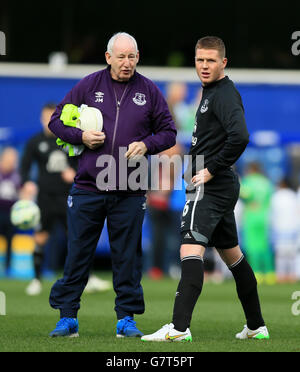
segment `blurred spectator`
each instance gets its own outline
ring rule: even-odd
[[[54,231],[62,225],[66,231],[66,203],[68,192],[75,175],[75,163],[71,164],[67,155],[57,146],[55,136],[48,130],[48,124],[56,105],[51,103],[45,105],[42,109],[40,118],[43,130],[31,138],[26,145],[22,159],[21,164],[22,187],[21,194],[27,198],[34,197],[35,190],[37,193],[37,202],[41,211],[41,225],[38,230],[34,233],[35,247],[33,255],[35,277],[26,289],[26,293],[30,295],[36,295],[40,293],[42,289],[41,279],[45,253],[45,247]],[[58,255],[61,254],[60,260],[64,262],[65,254],[65,248],[57,242],[52,247],[60,246],[60,248],[63,252],[52,251],[49,259],[50,263],[51,269],[58,269]],[[31,178],[31,172],[33,164],[36,164],[38,169],[38,178],[37,183],[33,182]]]
[[[153,279],[159,279],[168,273],[172,278],[178,277],[180,269],[178,265],[180,261],[179,255],[180,243],[180,220],[182,211],[185,201],[185,196],[184,183],[182,178],[182,174],[175,174],[175,167],[171,166],[169,174],[163,171],[160,162],[158,171],[159,177],[159,186],[158,190],[150,190],[147,194],[148,214],[152,239],[151,250],[152,260],[152,266],[148,274]],[[190,130],[186,127],[190,118],[190,107],[184,102],[187,94],[187,84],[180,82],[172,82],[167,87],[167,101],[169,109],[179,131]],[[170,159],[174,156],[184,156],[184,149],[178,142],[175,146],[159,154],[160,157],[166,156]]]
[[[14,227],[10,221],[10,211],[13,204],[18,200],[19,196],[19,192],[21,184],[20,176],[17,170],[18,162],[18,154],[17,150],[11,147],[6,147],[2,152],[0,156],[0,234],[3,239],[3,244],[6,244],[6,271],[9,271],[11,252],[11,242],[14,232]]]
[[[245,177],[242,178],[240,196],[244,204],[242,233],[243,235],[243,249],[259,283],[264,281],[269,284],[274,284],[276,279],[274,269],[274,259],[270,244],[269,227],[269,217],[272,192],[272,183],[263,175],[259,164],[254,162],[249,164],[246,173]]]
[[[178,199],[180,196],[174,188],[174,183],[182,181],[182,174],[175,174],[175,167],[171,166],[169,175],[162,170],[162,165],[160,162],[158,171],[159,177],[159,189],[155,190],[149,191],[147,195],[148,213],[152,238],[152,254],[153,258],[152,267],[149,272],[149,276],[153,279],[159,279],[165,274],[171,274],[171,276],[176,276],[176,263],[179,263],[180,235],[180,218],[182,210],[182,204],[179,200],[180,207],[176,208],[175,193]],[[175,155],[183,156],[183,150],[181,145],[177,144],[175,146],[159,154],[160,157],[165,156],[171,158]]]
[[[52,132],[48,129],[48,124],[53,113],[57,105],[49,103],[42,108],[40,120],[42,125],[42,131],[31,138],[26,145],[22,159],[21,166],[22,185],[21,193],[21,197],[26,198],[34,198],[37,191],[37,202],[41,211],[41,224],[34,235],[35,243],[35,249],[33,255],[35,277],[30,283],[26,289],[27,295],[39,295],[42,289],[42,271],[45,255],[45,249],[48,244],[50,249],[48,260],[50,269],[55,270],[62,268],[64,264],[66,252],[66,219],[67,197],[76,172],[77,162],[76,158],[70,158],[62,149],[57,146],[55,137]],[[94,275],[91,275],[86,287],[86,292],[106,291],[111,288],[110,282],[98,278]],[[38,177],[37,184],[31,180],[31,169],[34,163],[38,168]]]
[[[171,113],[176,123],[177,129],[182,132],[186,132],[190,134],[193,130],[194,123],[195,119],[195,109],[185,102],[187,94],[187,87],[186,83],[180,82],[171,82],[167,87],[167,94],[166,99]]]
[[[274,243],[276,271],[277,281],[281,283],[288,282],[297,282],[296,267],[297,248],[300,229],[299,212],[298,201],[296,192],[291,187],[287,179],[284,179],[279,182],[278,188],[273,194],[271,202],[271,223],[272,239]]]

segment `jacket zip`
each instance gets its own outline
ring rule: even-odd
[[[118,101],[116,93],[114,88],[114,93],[116,102],[117,110],[115,122],[113,135],[112,144],[111,156],[113,156],[114,150],[115,141],[117,129],[118,125],[119,117],[120,106],[123,98],[127,90],[128,84],[125,88],[123,93],[120,99],[120,101]],[[108,167],[108,170],[111,166],[111,160]],[[107,186],[106,191],[109,191],[109,189]]]

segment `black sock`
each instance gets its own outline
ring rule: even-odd
[[[265,325],[261,312],[260,304],[257,289],[257,282],[253,270],[243,255],[237,262],[229,267],[232,273],[235,280],[236,284],[237,293],[242,305],[245,315],[247,323],[247,327],[252,330],[254,330],[260,327]]]
[[[199,256],[186,256],[181,261],[181,265],[182,269],[181,278],[177,289],[173,312],[173,318],[172,323],[174,324],[174,328],[179,331],[184,332],[190,325],[193,310],[195,305],[202,290],[203,282],[204,271],[203,266],[203,259]]]
[[[41,279],[41,272],[44,254],[44,246],[41,246],[36,244],[35,247],[35,249],[33,255],[33,259],[35,275],[35,278],[39,280]]]

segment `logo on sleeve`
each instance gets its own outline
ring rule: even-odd
[[[147,101],[146,102],[145,94],[141,93],[135,93],[135,95],[133,99],[133,102],[137,105],[141,106],[145,105]]]
[[[201,113],[205,113],[208,109],[209,100],[207,99],[205,99],[205,100],[202,106],[201,105],[200,111]]]

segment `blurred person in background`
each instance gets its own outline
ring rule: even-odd
[[[189,106],[185,101],[187,94],[187,87],[186,83],[182,82],[172,82],[167,85],[166,99],[168,106],[173,118],[176,119],[176,126],[178,131],[184,131],[188,130],[187,128],[190,117],[190,110]]]
[[[61,225],[66,229],[66,203],[68,192],[75,174],[74,165],[70,166],[67,155],[56,145],[56,139],[53,134],[49,131],[48,126],[51,116],[55,109],[55,104],[47,103],[42,107],[40,119],[42,126],[42,131],[33,136],[27,143],[25,147],[20,166],[20,170],[22,178],[22,193],[31,194],[33,199],[37,198],[37,203],[41,211],[41,223],[34,235],[35,245],[35,249],[33,254],[34,270],[35,276],[26,289],[27,295],[38,295],[42,289],[42,269],[44,261],[45,252],[45,248],[54,229]],[[32,169],[33,165],[37,165],[37,182],[32,181]]]
[[[33,254],[34,270],[35,277],[29,284],[26,289],[27,295],[38,295],[42,290],[42,271],[45,255],[45,248],[51,236],[60,228],[65,233],[67,228],[66,221],[67,197],[76,172],[77,162],[75,158],[69,158],[65,152],[56,145],[56,138],[48,128],[48,124],[53,113],[55,111],[56,105],[52,103],[48,103],[43,106],[40,119],[42,126],[42,131],[32,137],[25,146],[20,168],[22,180],[22,188],[21,193],[26,194],[26,199],[30,194],[32,199],[37,196],[37,203],[41,211],[41,223],[34,235],[35,245],[35,249]],[[53,266],[51,268],[56,270],[62,266],[65,259],[66,251],[66,246],[57,241],[55,241],[50,250],[50,261]],[[107,289],[111,283],[92,277],[92,283],[93,290],[96,285],[96,280],[98,279],[99,290]],[[38,179],[36,183],[31,180],[31,172],[33,164],[36,164],[38,169]],[[54,249],[57,245],[60,249]]]
[[[299,239],[300,235],[300,227],[299,210],[297,194],[292,188],[288,179],[282,179],[279,183],[277,188],[272,196],[271,203],[271,211],[270,216],[272,237],[275,253],[275,265],[277,282],[281,283],[297,281],[297,273],[296,262]]]
[[[274,284],[276,279],[274,265],[274,257],[270,241],[270,211],[271,199],[273,188],[271,181],[263,174],[259,163],[255,162],[248,164],[246,170],[246,175],[242,177],[241,184],[240,196],[243,203],[242,231],[243,243],[243,248],[247,258],[252,267],[259,284],[263,282],[270,284]]]
[[[18,153],[16,149],[12,147],[7,147],[1,152],[0,159],[0,229],[1,243],[6,251],[6,271],[9,275],[9,271],[11,252],[11,243],[15,230],[15,229],[10,220],[10,213],[12,205],[19,199],[19,193],[21,186],[21,178],[17,169],[18,165]]]
[[[152,262],[152,267],[148,273],[149,277],[153,279],[161,279],[164,275],[169,274],[176,277],[176,270],[175,266],[179,258],[178,252],[180,247],[180,232],[179,234],[181,212],[182,208],[177,208],[174,197],[180,198],[180,190],[174,190],[174,184],[182,180],[182,174],[175,174],[175,167],[171,165],[169,174],[163,171],[162,164],[159,162],[157,171],[159,175],[159,190],[149,190],[147,194],[147,206],[152,236],[151,252],[153,257]],[[170,159],[175,155],[183,156],[183,148],[178,142],[175,146],[159,154],[159,157],[166,156]],[[184,206],[184,198],[183,203]]]
[[[172,116],[176,119],[176,123],[179,134],[179,139],[183,139],[185,141],[190,139],[190,134],[193,130],[195,123],[195,112],[197,109],[201,100],[202,94],[202,88],[198,89],[194,97],[191,102],[187,102],[188,94],[188,85],[183,82],[172,82],[167,85],[166,98]]]
[[[180,225],[181,213],[185,203],[185,196],[184,183],[182,179],[182,174],[175,174],[175,170],[172,166],[169,174],[162,171],[162,165],[159,164],[158,174],[159,174],[159,190],[149,190],[147,194],[147,211],[149,218],[152,237],[151,251],[152,255],[152,266],[148,273],[149,277],[153,279],[160,279],[167,274],[176,279],[180,273],[180,268],[178,264],[180,243]],[[169,110],[172,116],[179,134],[184,131],[189,130],[188,126],[191,118],[191,110],[189,106],[185,101],[187,94],[187,85],[183,82],[172,82],[167,85],[166,99]],[[175,146],[159,154],[159,156],[168,156],[170,160],[174,155],[184,156],[185,149],[178,141]],[[194,116],[191,123],[194,124]]]

